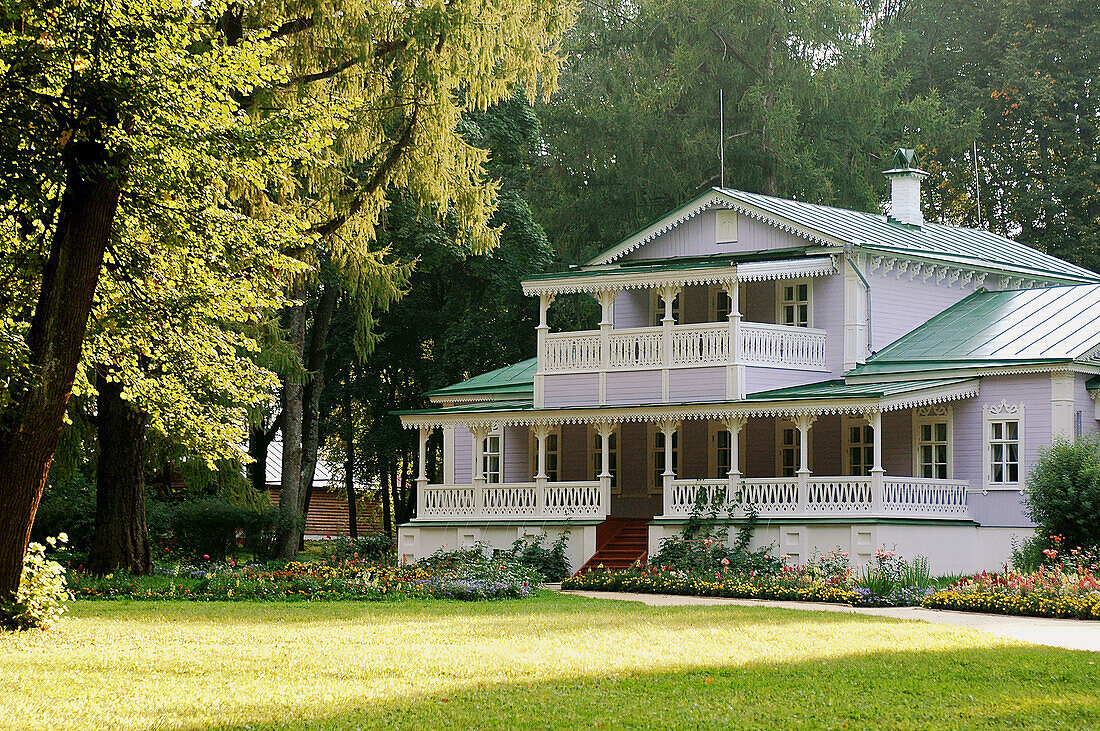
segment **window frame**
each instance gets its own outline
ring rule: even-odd
[[[721,469],[718,458],[719,452],[719,441],[721,434],[730,434],[722,422],[711,420],[709,424],[709,438],[708,442],[709,448],[708,454],[707,473],[714,479],[728,479],[728,465],[724,473]],[[744,475],[744,467],[747,457],[746,440],[747,425],[740,430],[740,437],[738,441],[738,459],[739,471]]]
[[[658,459],[658,436],[663,442],[663,431],[655,424],[649,424],[647,439],[647,493],[651,495],[658,495],[663,493],[663,480],[656,470],[664,471],[664,450],[663,443],[660,447],[660,459]],[[679,437],[680,427],[672,432],[673,471],[678,476],[678,471],[680,467],[680,441]],[[656,484],[649,484],[654,477],[658,478]]]
[[[482,474],[485,484],[503,484],[505,473],[504,467],[505,441],[503,428],[498,427],[487,434],[483,443],[481,452],[482,466]],[[488,468],[490,456],[495,456],[497,460],[497,469],[491,472]],[[491,439],[497,439],[498,449],[491,453],[488,448]],[[490,475],[496,475],[497,479],[490,481]]]
[[[1024,488],[1027,471],[1027,465],[1025,457],[1025,404],[1009,404],[1005,399],[998,404],[987,404],[983,406],[983,491],[1020,491]],[[1004,481],[994,482],[992,473],[993,463],[992,459],[993,443],[992,433],[994,423],[1017,422],[1017,439],[1013,440],[1002,439],[997,441],[1003,444],[1008,444],[1014,441],[1017,446],[1017,478],[1014,482]]]
[[[785,478],[796,477],[800,468],[800,452],[799,443],[801,432],[793,422],[778,417],[775,421],[776,428],[775,435],[775,470],[777,478]],[[794,471],[792,475],[784,475],[783,452],[785,446],[782,441],[784,430],[792,429],[795,433],[794,450]],[[813,460],[813,430],[811,429],[808,434],[807,455],[812,466]]]
[[[841,419],[842,457],[844,475],[852,477],[869,477],[874,466],[874,442],[873,427],[863,418],[846,415]],[[853,472],[853,466],[851,460],[851,450],[856,447],[860,448],[862,458],[859,473]],[[859,428],[861,441],[857,443],[851,441],[851,430],[855,428]],[[869,437],[871,441],[864,441]],[[866,462],[869,456],[871,461]]]
[[[561,473],[562,431],[560,426],[550,427],[546,437],[547,482],[556,482],[561,481]],[[529,462],[530,472],[533,481],[538,473],[538,439],[532,430],[529,430]],[[551,436],[556,439],[557,449],[553,451],[550,447]],[[551,468],[550,461],[552,452],[556,459],[556,467]],[[558,479],[552,479],[552,475],[555,471]]]
[[[954,459],[953,412],[952,407],[936,405],[915,409],[913,413],[912,436],[912,473],[916,478],[926,479],[954,479]],[[929,478],[923,476],[922,470],[921,447],[926,444],[935,445],[939,443],[934,434],[932,442],[923,442],[921,436],[921,427],[927,425],[932,425],[933,429],[938,423],[946,423],[946,477],[938,477],[934,475]],[[933,455],[933,468],[936,463]]]
[[[776,324],[785,326],[814,328],[813,307],[813,278],[798,278],[797,279],[781,280],[776,280],[775,297],[775,316]],[[797,298],[798,286],[806,285],[806,321],[805,325],[785,323],[785,305],[793,303],[796,307],[803,302]],[[785,299],[784,287],[794,287],[796,299],[789,302]]]
[[[612,476],[611,481],[611,494],[621,494],[621,484],[619,480],[619,465],[620,441],[619,429],[617,425],[612,431],[609,440],[614,439],[614,447],[608,450],[610,454],[609,463],[609,471]],[[600,471],[600,436],[595,427],[590,425],[588,429],[588,435],[587,464],[591,467],[592,480],[598,480]]]

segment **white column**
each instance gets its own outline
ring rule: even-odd
[[[675,421],[667,420],[660,422],[659,426],[664,436],[664,469],[662,473],[664,490],[667,492],[670,489],[672,480],[676,479],[676,474],[673,467],[673,435],[680,424]]]
[[[673,326],[675,322],[673,315],[673,302],[678,292],[677,288],[672,286],[665,286],[660,289],[659,293],[664,305],[664,316],[661,321],[662,327],[662,402],[669,402],[669,370],[672,360],[672,340]]]
[[[843,350],[844,354],[843,369],[847,371],[864,362],[866,358],[868,332],[866,290],[848,259],[842,257],[842,270],[844,274],[845,300],[844,313],[845,317]]]
[[[533,406],[541,409],[544,405],[544,377],[546,350],[546,340],[549,329],[548,324],[548,308],[555,298],[551,294],[540,294],[539,299],[539,323],[537,327],[537,365],[533,385],[534,389],[533,398]]]
[[[421,489],[427,484],[428,480],[426,472],[427,448],[427,444],[430,432],[426,427],[421,426],[418,431],[419,439],[418,468],[418,475],[416,479],[418,488]]]
[[[454,484],[455,464],[455,428],[452,426],[443,427],[443,473],[441,482],[445,484]]]
[[[617,290],[601,290],[595,294],[601,306],[601,320],[599,324],[600,334],[600,358],[599,381],[599,403],[602,405],[606,404],[606,373],[609,368],[610,358],[610,337],[613,326],[613,304],[617,294]]]
[[[817,416],[805,415],[798,415],[793,421],[799,433],[799,466],[797,471],[799,500],[799,513],[805,514],[808,504],[808,483],[811,472],[810,466],[809,443],[810,429]]]
[[[726,387],[727,399],[732,400],[739,400],[745,398],[745,368],[742,362],[741,324],[742,316],[739,310],[739,282],[736,278],[724,286],[731,303],[731,308],[728,316],[729,358],[727,366],[727,383]]]
[[[548,425],[544,424],[537,424],[532,427],[537,443],[537,452],[536,473],[533,478],[537,482],[545,482],[548,477],[545,470],[546,454],[546,439],[550,430]]]
[[[882,511],[883,497],[884,469],[882,465],[882,454],[881,413],[878,409],[864,415],[872,429],[873,462],[871,470],[872,492],[872,504],[871,509],[873,514],[878,514]]]
[[[724,425],[729,433],[730,441],[730,465],[727,475],[728,480],[727,493],[727,501],[731,503],[737,499],[742,475],[739,462],[739,433],[747,425],[747,419],[743,417],[732,417],[724,420]]]
[[[472,474],[474,483],[484,485],[485,483],[485,477],[483,472],[484,462],[484,442],[488,435],[489,428],[483,425],[470,429],[474,439],[473,456],[473,469]]]
[[[614,429],[614,425],[609,423],[597,424],[597,432],[600,438],[601,452],[601,469],[598,477],[600,484],[601,501],[604,514],[611,514],[611,481],[609,445],[610,437]]]

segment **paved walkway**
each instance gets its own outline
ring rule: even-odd
[[[592,598],[638,602],[652,606],[713,606],[728,605],[752,607],[768,607],[808,611],[822,611],[894,618],[970,628],[995,635],[1031,643],[1076,650],[1100,651],[1100,621],[1024,617],[934,610],[916,607],[878,608],[865,608],[836,604],[664,595],[610,592],[571,591],[567,593]]]

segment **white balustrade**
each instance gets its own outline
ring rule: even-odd
[[[818,370],[826,370],[826,331],[810,328],[754,323],[745,323],[741,325],[742,352],[742,362],[748,365],[755,365],[795,369]]]
[[[968,518],[968,511],[966,496],[969,482],[960,480],[946,480],[931,478],[893,477],[885,477],[883,481],[883,511],[892,515],[915,517],[943,517]]]
[[[882,508],[878,513],[873,509],[875,485],[871,477],[815,477],[807,480],[804,496],[800,491],[799,481],[795,478],[758,478],[741,480],[731,492],[727,480],[674,480],[664,495],[664,517],[690,516],[698,501],[700,508],[709,509],[717,503],[720,510],[728,509],[732,517],[743,517],[748,506],[753,505],[760,518],[795,517],[882,517],[893,516],[967,519],[969,514],[966,501],[967,481],[896,477],[884,477],[881,484]]]
[[[826,331],[817,329],[756,323],[741,323],[741,363],[749,365],[809,370],[826,370]],[[727,324],[674,325],[669,345],[671,349],[670,366],[675,367],[722,365],[731,362],[730,329]],[[605,370],[661,368],[664,363],[664,336],[662,327],[647,327],[611,330],[608,338],[609,350]],[[566,373],[601,370],[601,340],[599,330],[550,334],[546,336],[544,361],[541,369],[543,373]]]
[[[417,520],[492,519],[603,519],[608,514],[610,495],[606,494],[599,481],[549,482],[541,484],[535,482],[462,485],[431,484],[418,487]]]

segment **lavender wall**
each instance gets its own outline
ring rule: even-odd
[[[743,216],[738,216],[738,242],[716,243],[715,212],[711,209],[696,216],[625,256],[622,260],[635,260],[687,256],[695,256],[719,253],[791,248],[806,245],[807,241],[768,225]]]
[[[844,341],[845,331],[845,286],[844,277],[838,273],[832,275],[812,278],[813,293],[812,297],[813,319],[811,324],[814,328],[826,330],[826,363],[831,368],[828,374],[819,374],[819,380],[842,377],[843,373]]]
[[[811,383],[828,380],[832,377],[829,373],[813,371],[776,369],[772,368],[750,366],[745,368],[746,375],[745,392],[749,394],[774,389]]]
[[[618,405],[648,403],[659,403],[662,399],[662,375],[660,370],[608,372],[606,376],[606,400],[608,405]]]
[[[1025,476],[1033,464],[1041,447],[1049,446],[1051,426],[1051,387],[1050,374],[1042,374],[992,377],[982,377],[979,397],[953,404],[954,478],[969,480],[972,490],[982,490],[985,455],[983,405],[1001,404],[1002,399],[1009,404],[1024,404],[1024,445],[1021,475]],[[973,493],[968,496],[972,518],[983,525],[1011,527],[1031,526],[1023,512],[1019,492],[992,490],[985,495]]]
[[[598,374],[594,373],[548,375],[544,377],[544,402],[547,407],[574,406],[586,406],[599,405],[599,383]]]
[[[647,289],[633,289],[619,292],[615,299],[613,309],[613,328],[618,329],[645,327],[650,325],[650,312],[651,290]]]
[[[1100,432],[1095,415],[1095,405],[1085,385],[1090,376],[1081,374],[1075,374],[1074,393],[1075,411],[1080,412],[1081,436],[1094,435]]]
[[[454,447],[454,476],[455,484],[470,484],[472,480],[472,458],[473,438],[471,432],[465,427],[460,426],[455,428]]]
[[[726,400],[726,369],[724,365],[715,367],[702,367],[671,369],[669,373],[669,402],[720,401]],[[656,396],[660,397],[660,382],[658,379]]]
[[[906,273],[899,278],[892,272],[884,273],[882,269],[869,274],[864,266],[864,273],[871,285],[872,317],[872,348],[878,351],[973,292],[975,288],[972,284],[964,286],[948,286],[946,280],[937,285],[935,275],[924,281],[921,274],[911,280]],[[843,324],[843,300],[841,300],[841,324]]]
[[[528,482],[532,480],[531,463],[529,448],[530,440],[528,427],[504,427],[504,459],[503,478],[505,482]]]

